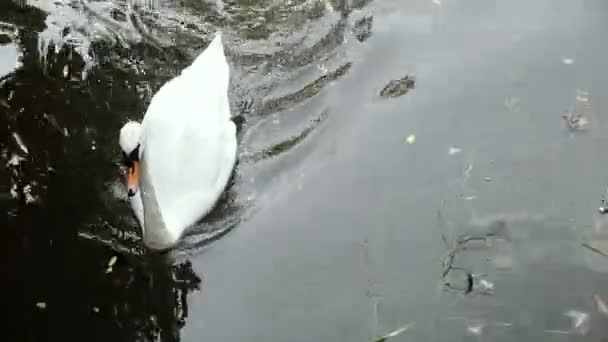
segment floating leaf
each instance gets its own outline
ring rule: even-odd
[[[112,267],[115,263],[117,261],[117,257],[116,256],[112,256],[110,260],[109,259],[108,267]]]
[[[415,85],[415,80],[408,75],[407,75],[402,78],[397,80],[392,80],[380,91],[380,96],[385,97],[398,97],[406,94],[409,90],[414,89]]]
[[[411,134],[405,139],[408,144],[413,144],[415,142],[416,138],[416,136],[412,134]]]
[[[107,268],[105,273],[107,274],[112,272],[113,270],[113,266],[116,262],[117,258],[116,256],[112,256],[109,261],[108,264]]]
[[[39,302],[35,304],[37,305],[36,306],[41,309],[46,309],[47,306],[45,302]]]
[[[378,338],[374,339],[374,342],[384,342],[388,339],[394,337],[395,337],[410,329],[415,323],[411,322],[407,324],[383,336]]]

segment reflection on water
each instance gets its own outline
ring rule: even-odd
[[[0,168],[0,199],[13,239],[7,242],[13,255],[21,261],[24,296],[18,306],[27,325],[48,322],[47,328],[30,331],[27,340],[150,340],[177,341],[188,316],[187,296],[200,288],[200,276],[194,273],[189,262],[182,258],[237,226],[244,212],[280,170],[254,167],[260,160],[279,161],[289,151],[304,143],[331,112],[317,105],[306,118],[289,115],[290,108],[302,105],[348,73],[352,63],[345,59],[345,37],[349,34],[351,9],[362,8],[367,1],[228,1],[224,2],[140,0],[90,1],[49,1],[15,0],[0,4],[0,155],[7,168]],[[178,74],[208,43],[217,29],[224,30],[227,57],[233,66],[231,92],[233,110],[239,129],[241,156],[231,186],[214,211],[186,236],[184,247],[171,255],[150,256],[140,247],[140,231],[127,203],[119,165],[118,130],[127,119],[141,119],[154,93],[168,80]],[[357,30],[360,37],[370,34],[370,22]],[[270,134],[263,128],[269,125],[282,127]],[[107,262],[117,257],[111,272],[106,272]],[[281,86],[287,79],[293,88]],[[256,183],[242,180],[265,179]]]

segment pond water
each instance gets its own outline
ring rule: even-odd
[[[608,29],[608,4],[602,1],[524,0],[257,0],[13,0],[0,3],[0,201],[7,256],[10,304],[4,306],[19,341],[368,341],[407,325],[408,329],[388,339],[398,341],[600,341],[608,338],[608,221],[598,210],[607,195],[607,103],[603,95],[608,78],[604,31]],[[191,62],[207,45],[217,30],[222,30],[231,73],[230,99],[239,139],[238,163],[233,182],[213,212],[185,235],[183,243],[167,254],[150,254],[142,247],[138,225],[127,203],[120,167],[119,128],[129,119],[140,120],[155,92]]]

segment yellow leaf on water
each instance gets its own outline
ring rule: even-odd
[[[413,144],[415,142],[416,138],[416,136],[412,134],[411,134],[406,138],[406,142],[409,144]]]
[[[109,259],[108,267],[112,267],[115,263],[117,259],[117,257],[116,256],[112,256],[110,260]]]

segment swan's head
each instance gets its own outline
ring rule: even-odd
[[[126,182],[128,189],[128,196],[131,197],[135,195],[138,189],[139,184],[140,164],[141,124],[134,121],[129,121],[120,129],[119,144],[122,150],[124,164],[127,168],[126,176]]]

